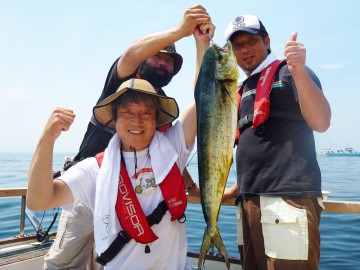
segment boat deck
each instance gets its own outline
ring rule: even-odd
[[[2,248],[0,250],[0,269],[2,265],[3,266],[17,263],[23,261],[30,260],[37,257],[41,257],[41,258],[45,255],[52,244],[52,240],[44,243],[34,242],[33,241],[26,244],[24,244]]]

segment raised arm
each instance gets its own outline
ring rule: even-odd
[[[196,50],[196,61],[195,82],[194,80],[196,86],[196,84],[197,80],[200,69],[202,62],[203,57],[206,51],[209,46],[210,42],[209,36],[213,37],[215,32],[215,25],[213,25],[210,19],[210,22],[205,24],[199,25],[195,30],[193,34],[195,39],[197,52]]]
[[[317,86],[310,77],[305,67],[306,55],[306,50],[302,43],[297,42],[297,33],[292,33],[285,47],[285,55],[289,69],[294,79],[298,92],[300,108],[303,116],[309,127],[318,132],[324,132],[330,127],[331,111],[330,106],[322,91]]]
[[[144,61],[155,54],[168,45],[193,34],[196,27],[201,24],[205,24],[211,22],[211,20],[205,9],[200,5],[190,7],[186,10],[180,23],[177,27],[174,27],[167,30],[147,35],[139,39],[135,42],[127,49],[119,60],[117,66],[117,73],[118,79],[124,78],[135,72],[137,67]]]
[[[75,116],[72,110],[60,108],[56,108],[51,114],[40,138],[37,146],[30,166],[28,178],[28,187],[26,201],[28,208],[34,210],[43,210],[72,202],[73,198],[71,191],[67,185],[62,181],[57,179],[53,180],[52,174],[53,152],[55,141],[60,135],[62,131],[68,131],[74,120]]]

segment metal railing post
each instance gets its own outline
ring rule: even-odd
[[[24,234],[25,220],[25,210],[26,196],[22,196],[21,203],[21,207],[20,224],[20,237],[24,237],[25,233]]]

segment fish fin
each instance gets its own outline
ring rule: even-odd
[[[222,256],[223,257],[228,269],[230,269],[230,264],[228,256],[226,249],[224,245],[218,229],[218,227],[216,227],[215,234],[212,240],[213,240],[214,243],[216,247]]]
[[[237,102],[234,102],[234,101],[229,91],[226,86],[224,88],[226,89],[224,90],[226,93],[230,98],[231,102],[237,106]]]
[[[228,269],[230,269],[230,264],[227,252],[219,232],[218,227],[216,227],[213,234],[212,234],[208,228],[205,229],[200,254],[199,253],[198,269],[201,270],[203,265],[205,261],[205,258],[212,243],[214,243],[216,247],[222,256],[223,257]]]
[[[208,228],[206,228],[204,232],[203,240],[200,253],[199,256],[198,265],[198,269],[201,270],[203,265],[205,261],[205,258],[207,254],[210,247],[212,241]]]

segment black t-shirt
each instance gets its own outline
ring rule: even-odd
[[[256,128],[249,127],[242,131],[236,153],[237,176],[239,191],[237,201],[247,197],[255,195],[309,197],[321,196],[321,174],[316,158],[315,145],[313,132],[308,126],[302,116],[298,102],[297,90],[293,79],[286,64],[277,73],[270,94],[270,116],[264,124]],[[254,101],[257,82],[261,73],[257,73],[245,80],[239,114],[239,119],[254,113]],[[307,68],[310,75],[315,83],[321,88],[321,84],[315,74]]]
[[[73,163],[74,164],[86,158],[95,156],[96,154],[104,151],[116,130],[106,129],[99,124],[96,124],[96,120],[92,117],[91,121],[89,123],[78,153],[75,157]],[[109,96],[115,93],[121,84],[125,81],[136,76],[136,72],[125,78],[118,80],[116,75],[117,73],[117,63],[119,59],[117,59],[113,64],[110,69],[107,76],[103,90],[97,102],[98,103]],[[158,93],[164,95],[165,95],[164,91],[161,88]]]

